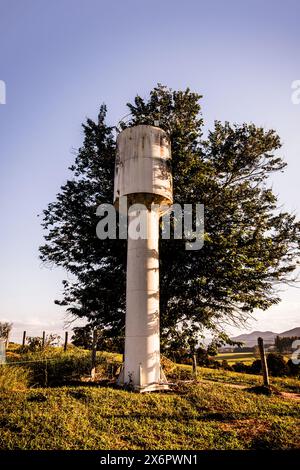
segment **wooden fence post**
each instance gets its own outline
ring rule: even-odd
[[[96,329],[94,329],[93,334],[92,348],[91,361],[91,377],[93,381],[95,379],[96,367],[96,357],[97,347],[98,333]]]
[[[65,335],[64,350],[65,353],[67,351],[68,343],[68,333],[66,330]]]
[[[23,346],[24,348],[26,341],[26,331],[23,331],[22,348]]]
[[[269,387],[269,382],[268,369],[265,352],[264,347],[263,338],[259,337],[258,340],[258,346],[260,354],[261,360],[262,369],[264,386]]]
[[[193,354],[192,358],[193,374],[193,375],[196,380],[197,376],[197,358],[196,354]]]
[[[42,349],[44,349],[45,345],[45,331],[43,331],[42,338]]]

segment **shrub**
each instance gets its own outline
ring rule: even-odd
[[[182,367],[176,366],[174,370],[170,373],[168,374],[168,378],[171,378],[177,380],[192,380],[194,377],[191,369],[186,369]]]
[[[223,369],[225,370],[232,371],[233,371],[233,369],[229,364],[227,360],[223,359],[221,364]]]
[[[247,365],[242,362],[236,362],[232,367],[232,369],[236,372],[246,373],[250,373],[250,366]]]
[[[219,361],[215,360],[214,360],[210,358],[210,360],[209,358],[206,364],[206,367],[209,367],[213,369],[218,369],[222,368],[222,364]]]
[[[290,373],[290,369],[287,365],[282,355],[274,353],[269,353],[267,356],[267,362],[269,374],[273,376],[281,376],[286,375]],[[260,374],[262,370],[261,361],[260,359],[256,359],[249,368],[249,372],[249,373],[256,374]]]
[[[43,346],[43,338],[41,337],[27,337],[26,339],[28,344],[21,348],[24,352],[28,351],[33,352],[41,351],[44,347],[44,349],[47,348],[54,346],[58,346],[61,340],[60,336],[56,334],[45,335],[44,344]]]
[[[254,361],[250,367],[250,372],[254,374],[258,374],[261,373],[261,360],[258,359]]]
[[[287,363],[287,366],[288,374],[295,377],[300,377],[300,364],[294,364],[290,358]]]
[[[286,375],[288,371],[287,367],[287,363],[282,355],[273,353],[269,353],[267,356],[267,363],[270,375],[275,376],[281,376]]]
[[[217,369],[222,368],[222,364],[221,362],[208,357],[206,359],[199,362],[198,363],[199,366],[204,367],[208,367],[213,369]]]

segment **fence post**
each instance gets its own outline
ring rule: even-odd
[[[9,345],[10,331],[8,331],[7,336],[5,342],[5,350],[8,349]]]
[[[197,379],[197,358],[196,354],[193,354],[192,358],[193,374],[194,378]]]
[[[45,345],[45,331],[43,331],[42,338],[42,349],[44,349]]]
[[[66,330],[65,335],[64,350],[65,353],[67,351],[68,343],[68,333]]]
[[[5,341],[1,339],[0,340],[0,364],[5,364],[6,362],[6,350]]]
[[[23,347],[25,346],[26,338],[26,331],[23,331],[22,348]]]
[[[269,387],[269,382],[268,369],[265,352],[264,347],[263,338],[259,337],[258,340],[258,346],[260,354],[261,360],[262,369],[264,386]]]
[[[96,329],[94,329],[93,334],[92,348],[91,361],[91,377],[93,381],[95,379],[96,365],[96,359],[97,345],[98,333]]]

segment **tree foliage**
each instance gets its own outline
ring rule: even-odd
[[[129,103],[130,119],[120,124],[121,129],[140,124],[153,124],[159,120],[159,126],[169,134],[172,148],[172,165],[175,203],[202,203],[205,207],[205,243],[200,251],[185,251],[185,240],[160,240],[160,300],[162,333],[167,335],[185,325],[199,331],[203,328],[219,331],[223,324],[245,322],[255,309],[266,309],[280,301],[276,287],[281,283],[293,282],[295,269],[299,259],[299,224],[294,215],[279,209],[277,198],[267,181],[271,173],[283,171],[285,163],[277,153],[281,146],[280,139],[274,130],[266,130],[253,124],[233,124],[216,121],[212,130],[204,137],[199,94],[189,91],[174,91],[159,85],[152,90],[148,99],[137,96],[133,103]],[[71,177],[61,189],[55,202],[50,203],[43,216],[43,226],[45,230],[45,243],[40,249],[42,260],[60,266],[73,275],[73,280],[64,280],[64,296],[57,303],[66,307],[68,312],[80,318],[86,317],[90,324],[109,329],[116,335],[123,335],[125,308],[126,240],[98,240],[95,230],[97,223],[96,209],[99,204],[112,202],[114,167],[116,144],[113,128],[105,124],[106,108],[103,104],[96,122],[90,119],[83,125],[84,141],[71,168]]]
[[[276,336],[275,340],[275,344],[276,350],[280,353],[291,352],[292,350],[292,346],[295,340],[300,339],[297,336],[293,337],[284,337]]]
[[[44,348],[45,349],[51,347],[55,347],[59,345],[61,341],[61,337],[57,334],[50,334],[45,336],[45,338],[36,336],[37,337],[31,336],[27,336],[26,338],[27,344],[23,349],[26,351],[35,352],[40,351]]]
[[[8,342],[10,333],[12,329],[13,324],[8,322],[0,322],[0,339],[4,339],[7,343]]]
[[[97,338],[96,349],[102,351],[108,351],[112,352],[123,353],[124,349],[124,341],[122,337],[116,337],[111,335],[109,329],[101,329],[96,328]],[[90,324],[80,327],[74,327],[73,329],[72,344],[78,347],[81,347],[85,349],[92,349],[93,341],[93,337],[94,327]]]

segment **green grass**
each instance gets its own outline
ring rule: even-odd
[[[175,389],[166,393],[138,394],[86,382],[80,382],[81,374],[85,375],[90,369],[90,352],[72,347],[66,354],[59,348],[53,348],[42,353],[21,353],[15,348],[10,365],[0,366],[0,449],[28,449],[32,450],[61,449],[149,449],[199,449],[291,449],[300,447],[299,424],[299,401],[287,396],[273,395],[258,395],[246,389],[232,387],[232,385],[247,387],[258,386],[263,382],[260,376],[202,367],[198,367],[198,382],[179,383]],[[192,370],[190,365],[177,365],[163,358],[163,367],[171,380],[192,379]],[[105,376],[107,364],[121,362],[121,355],[98,352],[97,357],[97,369],[100,379]],[[271,382],[279,391],[300,392],[300,380],[292,378],[271,378]],[[47,384],[53,387],[45,387],[45,364],[37,362],[17,366],[13,361],[34,361],[47,357],[49,361],[47,367]],[[74,378],[80,381],[77,386],[73,383]]]
[[[223,369],[215,369],[204,367],[197,367],[198,381],[202,380],[228,384],[250,386],[262,385],[262,376],[258,375],[227,371]],[[275,386],[278,390],[283,392],[300,393],[300,378],[284,377],[269,377],[270,384]],[[181,371],[183,378],[192,378],[192,367],[188,365],[178,365],[177,370]],[[178,377],[180,378],[180,373],[178,373]]]
[[[260,396],[221,384],[186,384],[177,391],[169,393],[139,394],[108,388],[87,386],[38,389],[24,391],[2,392],[0,403],[0,449],[9,449],[157,449],[287,449],[299,447],[299,407],[296,402],[278,397]]]
[[[11,366],[7,367],[6,365],[0,365],[0,392],[8,391],[14,389],[21,390],[25,390],[28,386],[30,382],[30,371],[21,367],[15,367]]]

